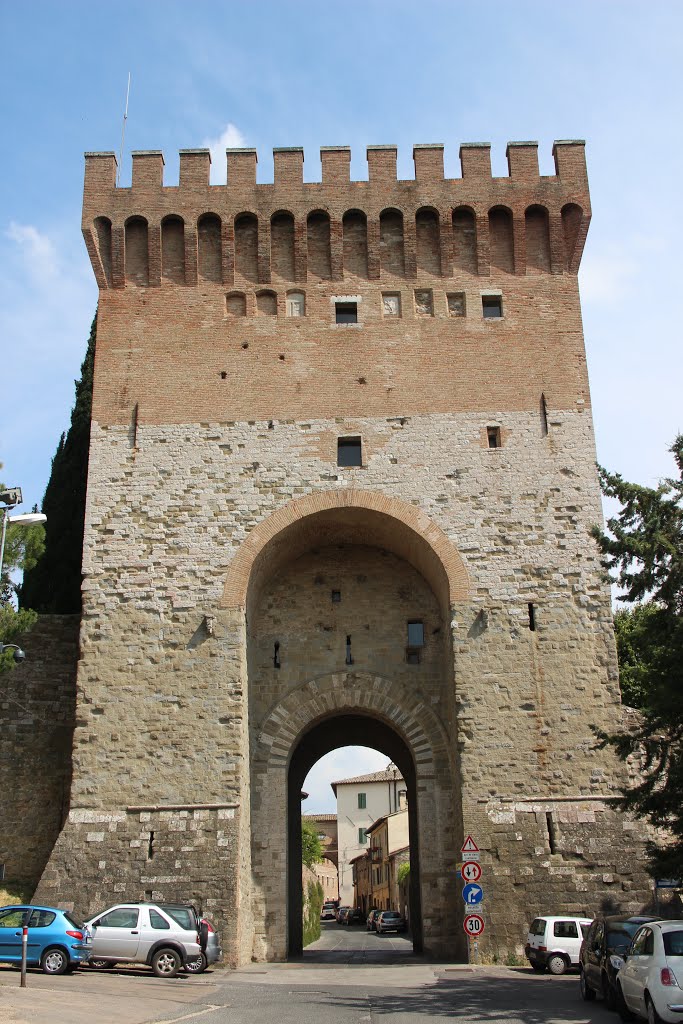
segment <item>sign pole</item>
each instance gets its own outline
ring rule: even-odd
[[[20,987],[26,987],[27,948],[28,928],[26,924],[24,924],[22,930],[22,943],[21,966],[21,974]]]

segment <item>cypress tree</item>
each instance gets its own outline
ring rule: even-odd
[[[45,551],[35,567],[25,573],[19,596],[20,606],[49,614],[78,614],[81,610],[82,555],[92,402],[93,374],[97,316],[94,317],[79,380],[75,381],[75,400],[69,430],[61,436],[53,461],[41,509],[47,516],[45,527]]]

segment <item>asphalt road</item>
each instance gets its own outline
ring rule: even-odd
[[[350,928],[325,923],[321,939],[307,950],[301,960],[284,964],[253,964],[237,971],[210,970],[197,977],[180,976],[171,980],[158,980],[147,970],[131,968],[104,972],[85,968],[74,974],[51,979],[38,971],[29,971],[27,989],[19,989],[19,971],[0,965],[0,1023],[6,1024],[179,1024],[186,1021],[200,1024],[420,1024],[429,1018],[456,1018],[466,1024],[619,1024],[617,1016],[605,1010],[600,1002],[582,1003],[576,974],[559,977],[534,974],[529,968],[475,967],[431,963],[413,955],[409,941],[402,936],[377,936],[357,926]]]

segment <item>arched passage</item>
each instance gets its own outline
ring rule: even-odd
[[[416,771],[410,750],[396,730],[383,721],[366,714],[341,713],[318,722],[300,738],[291,758],[288,775],[287,819],[288,841],[288,880],[287,884],[288,922],[288,956],[299,956],[303,951],[302,919],[301,836],[301,789],[306,775],[316,761],[330,751],[345,745],[369,746],[382,751],[398,768],[407,786],[410,841],[410,897],[413,950],[420,953],[423,947],[421,910]]]

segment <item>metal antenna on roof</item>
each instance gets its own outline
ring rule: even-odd
[[[122,129],[121,144],[118,165],[116,183],[118,187],[120,183],[121,166],[122,162],[126,124],[128,112],[129,95],[131,78],[131,74],[129,71],[128,77],[126,98]]]

